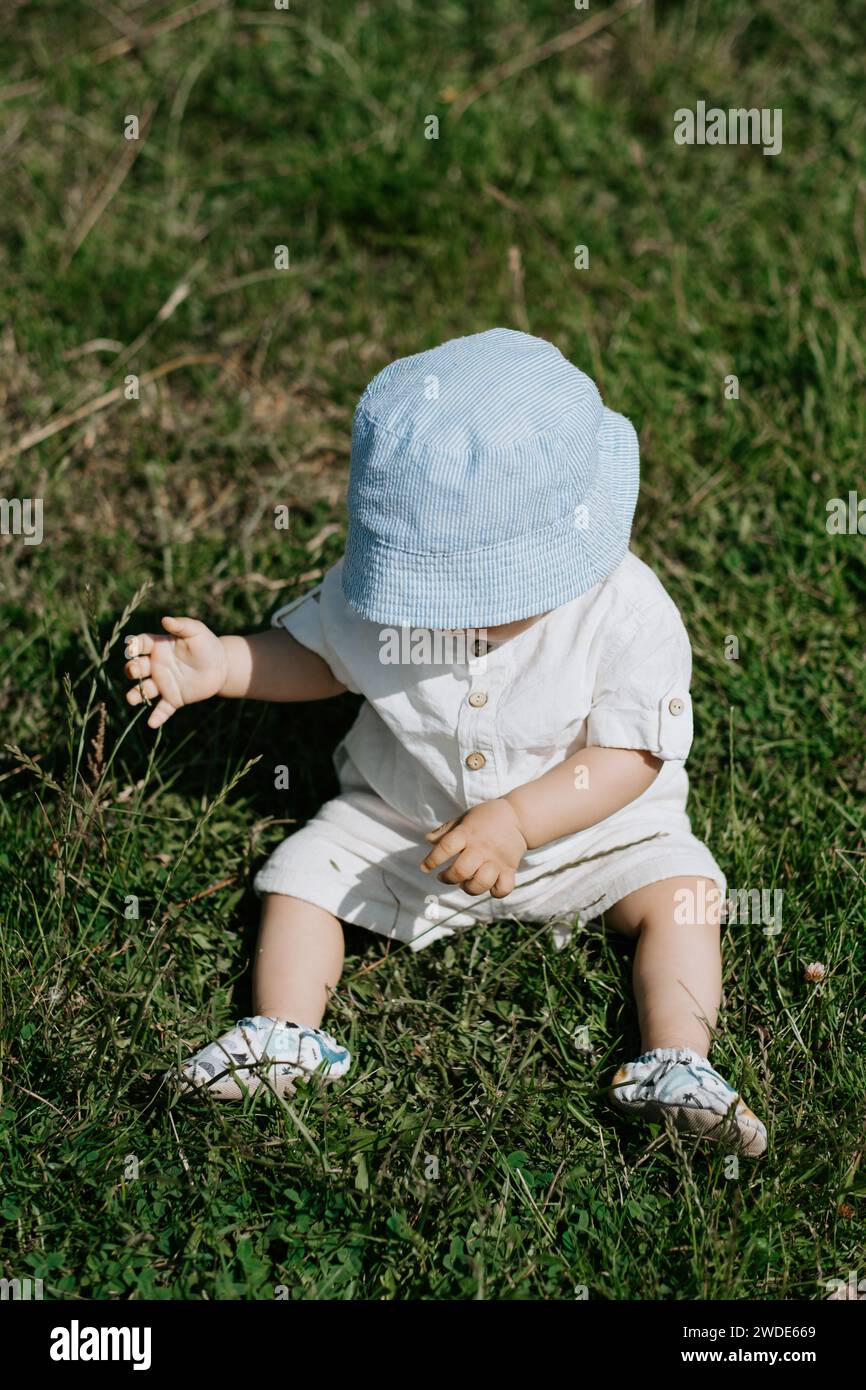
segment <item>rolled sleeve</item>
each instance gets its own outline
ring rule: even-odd
[[[349,670],[342,660],[337,649],[337,623],[329,621],[334,600],[332,574],[331,570],[323,581],[308,593],[277,610],[271,617],[271,626],[284,629],[302,645],[316,653],[327,664],[337,681],[354,694],[362,693]]]
[[[693,740],[693,713],[689,688],[691,676],[691,651],[687,633],[673,604],[643,615],[628,625],[627,635],[605,667],[600,670],[587,723],[587,745],[647,750],[662,760],[686,760]]]

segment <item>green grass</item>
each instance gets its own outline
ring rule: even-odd
[[[596,36],[495,85],[454,120],[455,99],[498,64],[588,18],[555,3],[295,4],[287,15],[244,0],[214,6],[129,53],[106,51],[130,24],[148,30],[182,5],[116,0],[113,8],[34,0],[4,8],[0,156],[6,195],[0,207],[0,495],[45,498],[44,543],[0,537],[0,713],[7,750],[0,765],[2,1274],[44,1278],[46,1297],[270,1298],[281,1283],[297,1298],[571,1299],[582,1284],[593,1299],[822,1298],[824,1280],[863,1268],[863,1049],[866,538],[826,534],[825,502],[866,484],[864,13],[853,5],[647,3]],[[769,1157],[726,1177],[724,1158],[619,1122],[602,1100],[613,1066],[636,1042],[627,945],[590,925],[557,955],[544,931],[509,921],[417,955],[355,932],[332,1022],[359,1058],[348,1084],[282,1105],[169,1104],[154,1082],[171,1061],[249,1007],[247,964],[256,922],[250,876],[293,819],[301,824],[335,788],[329,753],[357,707],[352,697],[308,707],[216,706],[181,714],[155,739],[124,705],[119,633],[142,585],[133,628],[153,627],[163,611],[190,611],[222,631],[256,629],[340,555],[351,408],[370,375],[391,358],[498,322],[552,338],[640,428],[643,477],[634,544],[682,607],[694,645],[697,736],[690,762],[693,822],[737,886],[785,890],[782,933],[729,926],[718,1061],[771,1126]],[[673,111],[698,101],[784,108],[784,152],[674,146]],[[142,377],[141,397],[67,419],[132,374]],[[124,117],[152,111],[147,135],[124,178]],[[19,449],[31,429],[66,419],[43,443]],[[273,763],[291,766],[291,792],[273,790]],[[289,536],[271,523],[278,503],[293,508]],[[810,960],[828,967],[820,986],[802,980]],[[571,1035],[587,1025],[594,1052],[578,1053]],[[290,270],[273,271],[275,245],[289,245]],[[573,269],[575,245],[590,247],[590,269]],[[428,114],[441,118],[439,141],[423,138]],[[727,374],[739,376],[740,399],[724,400]],[[739,638],[739,661],[724,659],[727,635]]]

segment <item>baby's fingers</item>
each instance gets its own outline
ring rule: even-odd
[[[150,714],[147,721],[148,726],[155,729],[163,724],[176,712],[176,708],[166,699],[162,698]]]
[[[462,885],[463,891],[470,895],[476,896],[488,892],[498,881],[500,870],[500,866],[492,861],[487,861],[482,863]]]
[[[151,664],[149,656],[137,657],[127,662],[124,668],[125,673],[130,679],[137,680],[151,675]]]
[[[465,833],[457,827],[444,835],[429,853],[421,864],[422,871],[431,871],[462,851],[467,843]]]
[[[471,879],[482,864],[484,856],[481,850],[470,846],[462,851],[451,866],[438,875],[439,881],[452,884],[462,884],[467,880]]]
[[[516,879],[515,871],[510,868],[503,868],[491,890],[491,895],[495,898],[503,898],[511,893],[515,887]]]
[[[132,705],[137,705],[143,702],[159,698],[159,690],[155,682],[151,679],[146,679],[140,681],[127,692],[126,698],[128,703]]]
[[[130,705],[137,706],[143,702],[158,701],[147,719],[148,727],[156,728],[165,723],[176,711],[176,707],[164,698],[160,698],[158,688],[152,679],[139,680],[136,685],[127,692],[126,699]]]
[[[164,616],[161,620],[163,627],[174,637],[189,640],[207,630],[204,624],[200,621],[187,616],[180,617],[172,616]]]
[[[124,642],[124,654],[127,659],[149,654],[153,650],[154,638],[150,633],[126,635]]]
[[[459,816],[443,823],[438,826],[432,831],[424,835],[425,839],[432,842],[435,842],[440,839],[454,826],[458,823]]]

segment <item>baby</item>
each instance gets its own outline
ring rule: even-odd
[[[206,1088],[219,1099],[239,1099],[264,1083],[281,1095],[312,1072],[333,1081],[350,1070],[351,1054],[320,1026],[343,965],[343,922],[354,923],[415,948],[506,915],[523,922],[587,922],[604,915],[607,925],[636,940],[634,982],[643,1051],[617,1071],[609,1094],[615,1107],[757,1156],[767,1147],[764,1126],[707,1060],[722,991],[718,918],[727,889],[722,869],[689,827],[685,763],[692,737],[690,644],[677,609],[654,574],[627,548],[638,488],[638,442],[630,422],[605,407],[594,383],[544,340],[498,327],[391,363],[366,388],[354,415],[346,553],[316,588],[278,611],[263,634],[218,637],[195,618],[164,617],[165,632],[127,638],[128,702],[152,704],[148,725],[157,729],[181,707],[213,697],[312,702],[348,690],[365,696],[359,716],[334,756],[341,792],[275,850],[253,880],[263,908],[254,972],[254,1014],[188,1059],[176,1075],[184,1089]]]

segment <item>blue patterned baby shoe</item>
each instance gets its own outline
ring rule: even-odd
[[[734,1150],[751,1157],[762,1155],[767,1145],[766,1129],[762,1123],[703,1056],[688,1048],[657,1048],[620,1068],[613,1080],[609,1094],[612,1105],[626,1113],[654,1121],[671,1120],[677,1130],[731,1145]]]
[[[179,1068],[168,1073],[168,1079],[180,1084],[184,1093],[204,1088],[217,1099],[238,1100],[255,1091],[263,1082],[280,1096],[294,1093],[295,1079],[317,1075],[328,1081],[344,1077],[351,1065],[351,1054],[330,1035],[319,1029],[304,1027],[265,1016],[242,1019],[235,1027],[187,1059]]]

